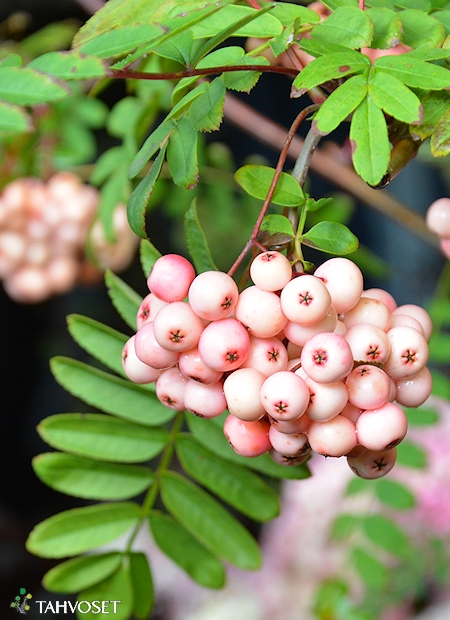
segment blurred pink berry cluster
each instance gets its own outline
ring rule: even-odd
[[[450,198],[442,197],[433,202],[428,209],[426,215],[426,223],[429,229],[437,235],[440,239],[440,246],[442,251],[447,258],[450,259]]]
[[[233,449],[240,455],[254,457],[268,452],[276,462],[287,466],[302,463],[314,452],[325,456],[346,457],[352,470],[363,478],[378,478],[391,470],[396,460],[396,445],[406,436],[407,418],[401,406],[415,407],[425,402],[431,391],[431,374],[426,365],[428,358],[428,342],[432,329],[430,317],[424,309],[412,304],[398,307],[392,296],[382,289],[363,290],[363,277],[359,268],[347,258],[332,258],[323,263],[313,275],[293,273],[289,260],[279,252],[265,251],[251,262],[250,274],[253,284],[239,293],[237,285],[228,274],[218,271],[208,271],[196,276],[193,265],[182,256],[171,254],[161,257],[156,261],[147,281],[150,292],[143,300],[137,315],[137,332],[124,344],[123,359],[124,372],[136,383],[156,383],[156,395],[165,406],[181,411],[185,409],[205,418],[215,417],[228,410],[224,432]]]
[[[19,178],[5,186],[0,196],[0,278],[8,295],[17,302],[37,303],[55,294],[67,292],[81,279],[90,280],[101,273],[86,261],[84,250],[89,233],[93,252],[100,269],[110,268],[119,270],[124,268],[130,263],[137,245],[137,238],[131,231],[126,220],[125,206],[119,206],[114,216],[115,244],[107,241],[100,221],[94,222],[99,202],[99,193],[94,187],[84,184],[77,175],[67,172],[54,174],[47,182],[31,177]]]

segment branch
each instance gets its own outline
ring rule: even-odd
[[[135,71],[127,69],[128,70],[109,69],[106,74],[108,77],[116,79],[132,79],[155,80],[178,80],[182,78],[207,75],[219,74],[228,72],[247,71],[255,71],[259,73],[277,73],[295,77],[299,74],[296,69],[282,66],[256,65],[229,65],[206,68],[186,68],[185,70],[176,72],[164,72],[156,73]]]

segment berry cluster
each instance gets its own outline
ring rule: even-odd
[[[241,455],[252,457],[268,452],[276,462],[288,465],[304,462],[313,451],[326,456],[347,456],[352,471],[365,478],[379,477],[390,471],[396,460],[396,446],[406,435],[407,419],[401,405],[414,407],[423,403],[431,392],[431,374],[426,366],[432,325],[427,312],[415,304],[397,307],[392,295],[380,289],[363,290],[363,277],[359,268],[347,258],[333,258],[323,263],[313,275],[293,273],[289,260],[278,251],[265,251],[251,262],[250,273],[253,284],[239,293],[236,283],[229,275],[218,271],[208,271],[196,276],[192,264],[180,255],[170,254],[156,260],[147,282],[150,292],[143,300],[137,315],[137,332],[125,344],[122,358],[124,371],[131,380],[138,383],[156,382],[156,394],[163,404],[176,410],[187,410],[204,417],[215,417],[228,410],[224,432],[234,450]]]
[[[431,204],[426,213],[426,223],[429,229],[436,234],[437,234],[440,239],[440,246],[442,251],[449,260],[450,258],[450,198],[442,197]]]
[[[99,194],[96,189],[83,183],[77,175],[67,172],[54,174],[46,183],[39,179],[30,177],[17,179],[5,186],[0,196],[0,278],[8,295],[15,301],[29,303],[40,302],[54,294],[66,292],[85,276],[92,280],[93,269],[86,260],[84,249],[87,238],[90,233],[92,250],[100,269],[108,267],[117,270],[125,267],[130,262],[135,250],[137,237],[132,233],[127,223],[125,207],[120,205],[114,217],[114,226],[116,234],[116,242],[112,244],[106,241],[100,221],[93,223],[99,205]],[[99,276],[99,270],[95,269],[95,275]]]

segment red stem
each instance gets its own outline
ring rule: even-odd
[[[245,71],[250,71],[278,73],[295,77],[298,75],[298,71],[293,68],[279,66],[257,65],[229,65],[209,68],[188,68],[182,71],[176,72],[163,72],[159,73],[143,72],[131,70],[125,70],[109,69],[107,72],[107,77],[119,79],[136,79],[159,80],[176,80],[187,77],[216,74],[228,72]]]

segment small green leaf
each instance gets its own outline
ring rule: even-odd
[[[115,376],[73,359],[61,357],[53,357],[50,363],[51,369],[57,381],[69,392],[93,406],[127,420],[148,426],[157,426],[171,419],[175,412],[161,404],[154,394],[141,386]]]
[[[61,558],[82,553],[107,543],[117,538],[136,525],[140,517],[140,506],[134,503],[124,502],[123,503],[103,504],[72,509],[54,515],[38,524],[31,532],[26,543],[27,550],[36,555],[47,558]]]
[[[405,438],[397,447],[397,463],[404,466],[413,468],[422,469],[428,466],[428,457],[426,451],[416,443]]]
[[[86,620],[97,620],[99,612],[105,610],[101,615],[111,614],[117,620],[129,620],[133,607],[133,592],[130,574],[130,569],[128,564],[123,563],[121,567],[111,575],[99,583],[80,592],[78,598],[79,602],[83,601],[78,608],[79,618],[86,618]],[[90,611],[88,607],[89,603],[91,604]]]
[[[179,33],[177,36],[167,40],[157,45],[153,49],[154,53],[165,58],[168,58],[184,66],[188,66],[191,62],[193,42],[193,35],[190,30],[186,30]]]
[[[450,110],[448,110],[441,118],[435,127],[431,136],[430,147],[431,145],[431,151],[434,157],[440,157],[448,155],[450,151]],[[442,359],[444,357],[448,360],[450,356],[444,354],[445,346],[443,342],[441,342],[441,349],[439,354],[433,353],[433,359],[437,360],[438,356]],[[439,338],[443,338],[449,335],[441,334]]]
[[[165,120],[151,133],[131,162],[129,170],[129,179],[134,178],[143,168],[146,164],[157,151],[160,150],[175,127],[175,122],[172,120]]]
[[[193,89],[184,94],[185,89],[196,83],[198,81],[198,77],[194,76],[193,78],[186,78],[180,81],[179,88],[175,87],[172,94],[173,108],[166,117],[166,121],[170,119],[176,119],[182,117],[190,107],[193,101],[204,93],[209,88],[209,82],[207,81],[202,82]],[[178,97],[182,94],[181,98]]]
[[[432,374],[433,378],[433,395],[449,400],[450,398],[450,386],[447,374],[445,373],[434,370]]]
[[[209,88],[194,100],[190,108],[189,117],[195,131],[210,132],[218,129],[223,117],[224,101],[226,89],[223,81],[220,77],[215,79],[209,84]]]
[[[136,331],[136,318],[139,307],[142,301],[142,297],[137,294],[133,289],[117,276],[110,271],[108,269],[105,274],[105,281],[108,288],[108,293],[112,301],[114,306],[127,325]]]
[[[110,553],[98,554],[82,557],[77,557],[58,564],[47,572],[42,579],[43,586],[49,591],[64,594],[68,594],[75,593],[102,581],[118,569],[122,560],[122,554],[118,552],[108,552]]]
[[[359,243],[357,237],[343,224],[336,222],[329,222],[325,221],[318,223],[300,237],[301,243],[313,248],[329,253],[339,255],[344,255],[356,251]]]
[[[108,32],[103,33],[91,40],[81,45],[75,45],[76,36],[74,40],[74,46],[79,53],[95,56],[102,59],[110,58],[133,51],[141,45],[148,43],[152,40],[156,42],[163,32],[162,26],[153,24],[148,24],[136,26],[120,27]]]
[[[434,409],[430,408],[425,408],[421,407],[417,409],[405,408],[405,411],[407,415],[409,424],[415,426],[427,426],[435,424],[440,420],[438,412]]]
[[[402,54],[403,55],[381,57],[376,59],[373,66],[396,77],[401,81],[408,86],[428,90],[440,90],[450,87],[450,72],[446,69],[440,66],[428,63],[414,57],[414,55]]]
[[[311,55],[315,57],[323,56],[341,52],[348,53],[348,48],[342,45],[340,45],[323,41],[320,41],[308,38],[302,38],[299,43],[299,47]]]
[[[350,560],[359,575],[368,588],[380,591],[386,587],[389,577],[389,572],[386,566],[375,557],[363,549],[355,546],[352,551]]]
[[[339,604],[346,595],[348,591],[348,587],[346,583],[337,579],[328,579],[321,582],[315,597],[314,612],[316,618],[325,619],[334,617],[337,609],[339,608]]]
[[[190,577],[203,586],[211,588],[221,588],[225,582],[225,570],[219,559],[174,519],[170,516],[154,510],[150,515],[149,519],[151,531],[156,543],[162,551],[184,570]]]
[[[267,166],[257,165],[252,164],[243,166],[236,172],[235,177],[239,185],[249,194],[259,199],[264,200],[268,193],[275,174],[275,169]],[[305,199],[302,189],[297,181],[290,175],[281,171],[272,199],[272,203],[287,206],[297,206],[303,203]]]
[[[212,552],[237,567],[246,570],[258,570],[261,565],[261,553],[255,540],[239,521],[235,519],[232,515],[207,493],[191,482],[174,472],[166,472],[161,481],[161,497],[166,508],[188,531]]]
[[[374,32],[371,47],[381,49],[389,49],[397,45],[402,40],[402,23],[398,13],[391,9],[383,7],[376,7],[365,10],[374,25]]]
[[[422,47],[432,48],[441,46],[445,38],[445,30],[443,25],[432,16],[427,15],[421,10],[414,8],[399,11],[399,16],[402,22],[403,29],[402,42],[405,44],[415,48]]]
[[[61,79],[70,80],[99,78],[106,75],[106,65],[98,58],[94,56],[86,56],[73,51],[68,52],[64,51],[49,52],[31,61],[27,66],[40,72],[49,74]]]
[[[77,497],[104,501],[129,499],[138,495],[147,489],[154,480],[153,474],[148,468],[131,465],[105,463],[63,453],[52,452],[38,455],[32,461],[33,469],[39,479],[52,488],[60,492]]]
[[[6,67],[2,66],[0,69],[0,98],[7,102],[22,105],[33,105],[50,102],[66,96],[71,92],[68,86],[47,75],[38,72],[30,68],[14,67]]]
[[[114,105],[107,118],[107,122],[106,126],[109,134],[114,137],[124,139],[130,132],[130,128],[134,128],[141,112],[142,112],[142,104],[136,97],[128,96],[122,98]]]
[[[260,230],[267,232],[271,235],[279,234],[280,233],[290,238],[294,238],[295,236],[290,220],[286,217],[278,214],[270,214],[265,216],[261,225]]]
[[[195,480],[229,504],[244,514],[257,521],[268,521],[276,517],[279,513],[279,503],[277,495],[260,477],[239,465],[230,462],[216,455],[188,435],[182,435],[178,437],[176,448],[178,457],[184,470]]]
[[[198,134],[191,121],[188,117],[184,116],[177,121],[176,127],[172,132],[168,143],[167,154],[167,160],[169,171],[174,183],[179,186],[187,189],[191,189],[195,187],[197,183],[199,170],[197,152]]]
[[[345,52],[337,52],[332,54],[328,54],[315,59],[303,69],[295,79],[293,83],[293,87],[296,91],[290,96],[300,96],[312,88],[331,80],[345,77],[352,74],[361,73],[368,70],[371,65],[369,58],[357,51],[347,51]]]
[[[378,498],[381,502],[397,510],[407,510],[413,507],[416,504],[414,496],[407,487],[400,483],[392,480],[384,479],[379,479],[375,487],[375,491]]]
[[[353,153],[353,162],[356,172],[370,185],[378,184],[387,170],[390,156],[390,148],[386,121],[383,112],[373,101],[369,95],[356,109],[353,115],[350,128],[350,137]]]
[[[248,93],[255,86],[261,75],[261,72],[255,71],[238,71],[234,72],[224,72],[222,75],[223,82],[226,88],[240,92],[244,92]],[[247,55],[239,62],[234,64],[247,65],[253,65],[270,66],[270,61],[262,56],[255,57],[253,56]]]
[[[366,535],[371,541],[380,546],[387,551],[401,558],[406,559],[410,558],[413,552],[413,548],[411,542],[401,528],[390,519],[382,515],[366,515],[362,520],[363,528]]]
[[[390,115],[397,119],[406,123],[417,124],[421,123],[423,111],[421,105],[420,99],[396,77],[384,72],[374,72],[369,81],[369,92],[370,96],[376,105]]]
[[[445,34],[447,37],[450,33],[450,11],[449,9],[445,9],[443,10],[434,12],[433,14],[433,18],[437,20],[441,23],[443,24],[445,30]]]
[[[0,59],[0,67],[21,67],[23,63],[23,61],[20,55],[13,53],[12,53]]]
[[[237,23],[246,16],[252,16],[256,13],[254,9],[246,6],[235,6],[225,6],[220,10],[194,25],[192,29],[195,38],[202,38],[211,37]],[[244,26],[237,29],[232,36],[269,38],[280,34],[282,30],[282,26],[278,19],[269,14],[263,14],[258,16],[249,23]]]
[[[370,45],[373,33],[373,25],[366,12],[357,7],[349,6],[340,6],[334,11],[321,23],[313,28],[311,32],[311,38],[341,45],[354,49]]]
[[[347,487],[346,494],[348,495],[352,495],[368,491],[371,487],[370,483],[367,480],[355,477],[356,478],[352,478]]]
[[[149,201],[154,189],[155,184],[161,172],[168,143],[165,142],[162,147],[152,166],[147,174],[133,191],[129,199],[127,207],[127,214],[129,223],[132,230],[139,236],[143,238],[147,238],[146,227],[146,215]]]
[[[40,422],[37,428],[40,437],[54,448],[78,455],[106,461],[132,463],[144,462],[153,458],[162,451],[169,440],[169,434],[165,429],[146,427],[104,414],[86,413],[66,413],[64,414],[55,414],[46,418]]]
[[[24,109],[18,106],[10,104],[0,101],[0,134],[20,133],[32,131],[32,123],[30,118]]]
[[[130,567],[130,575],[133,589],[134,599],[133,615],[139,620],[147,620],[150,616],[154,603],[154,589],[152,576],[147,558],[144,553],[139,552],[137,553],[131,553],[129,557]]]
[[[360,527],[361,523],[361,517],[351,514],[340,514],[333,523],[331,531],[331,536],[339,541],[347,539],[351,535]]]
[[[90,183],[97,186],[102,185],[107,179],[123,162],[125,156],[125,152],[123,146],[117,146],[109,149],[100,155],[100,156],[96,162],[90,178]]]
[[[217,270],[213,260],[203,231],[198,217],[196,197],[185,215],[185,229],[188,248],[194,264],[197,273],[201,273],[207,271]]]
[[[74,314],[67,317],[69,332],[76,342],[89,353],[109,368],[119,374],[125,376],[121,361],[123,348],[129,337],[91,318]]]
[[[366,75],[356,75],[351,77],[330,94],[319,110],[314,121],[320,133],[325,135],[331,132],[339,126],[363,100],[366,96],[368,87]]]
[[[147,278],[154,264],[159,257],[161,257],[161,254],[149,240],[142,240],[140,244],[140,256],[141,264],[143,269],[144,275]]]

